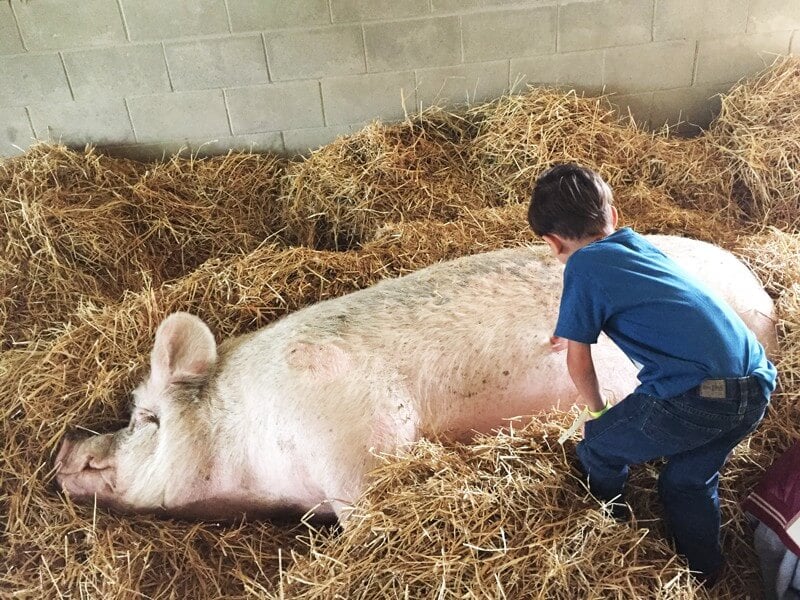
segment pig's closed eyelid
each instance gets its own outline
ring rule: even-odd
[[[149,410],[134,406],[132,413],[136,419],[133,419],[137,422],[143,421],[149,423],[153,423],[160,427],[160,421],[159,416]]]

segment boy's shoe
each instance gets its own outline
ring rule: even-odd
[[[712,572],[706,574],[696,573],[695,577],[704,589],[711,589],[716,585],[722,576],[725,565],[724,559],[722,564]]]
[[[605,504],[604,508],[618,523],[627,523],[631,521],[631,512],[629,507],[624,501],[623,497],[617,497],[612,501]],[[591,493],[591,488],[588,482],[588,476],[579,460],[573,464],[580,475],[580,479],[587,485]]]

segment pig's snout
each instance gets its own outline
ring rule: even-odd
[[[61,441],[59,450],[55,458],[54,464],[56,475],[70,473],[80,469],[75,464],[79,457],[75,450],[90,437],[87,433],[70,432],[65,434]]]
[[[58,483],[60,487],[60,476],[71,469],[70,461],[72,460],[74,450],[81,437],[73,433],[67,433],[61,440],[59,448],[54,460],[53,466],[55,471],[57,484]],[[84,438],[87,436],[81,436]]]
[[[62,439],[60,448],[55,459],[55,481],[58,488],[74,497],[82,497],[105,494],[113,491],[113,470],[109,456],[109,451],[112,440],[110,435],[89,437],[68,435]]]
[[[61,441],[59,450],[55,458],[54,464],[55,472],[55,480],[59,489],[63,489],[61,482],[65,469],[65,467],[68,458],[73,449],[74,443],[69,437],[65,436]]]

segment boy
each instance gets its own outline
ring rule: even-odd
[[[718,488],[719,471],[731,450],[759,425],[775,386],[776,372],[758,341],[732,309],[637,233],[628,228],[616,230],[617,216],[610,187],[595,173],[572,163],[554,166],[539,177],[533,191],[528,217],[532,230],[543,238],[565,266],[562,301],[553,340],[567,339],[567,369],[593,419],[586,423],[584,438],[576,448],[592,494],[605,502],[620,501],[630,466],[661,457],[668,459],[659,476],[659,495],[665,511],[666,523],[680,552],[701,580],[712,586],[723,564],[719,539],[720,519]],[[639,368],[640,387],[612,408],[602,398],[590,351],[601,331],[606,333]]]

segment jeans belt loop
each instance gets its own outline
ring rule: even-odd
[[[746,378],[743,378],[738,381],[739,386],[741,395],[738,409],[738,413],[741,417],[746,411],[747,407],[749,403],[750,389],[750,377]]]

